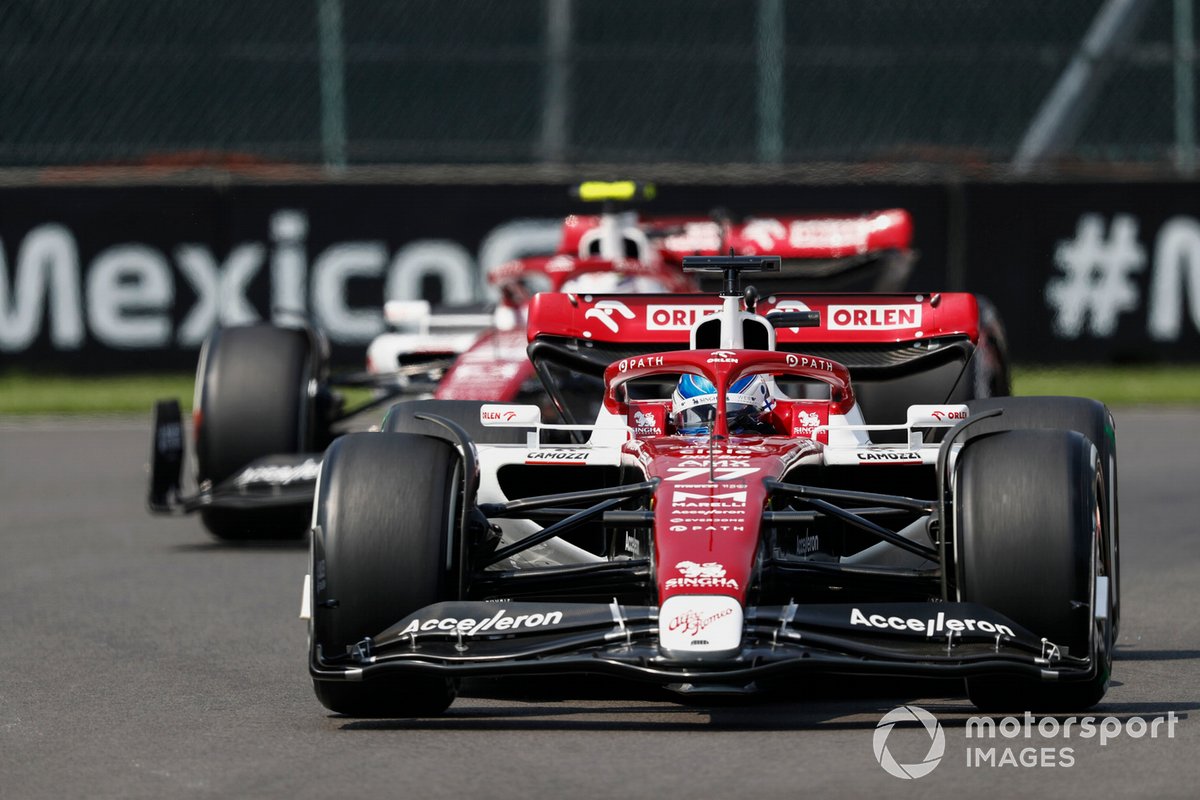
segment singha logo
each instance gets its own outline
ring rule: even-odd
[[[819,415],[815,412],[799,411],[796,425],[801,428],[811,429],[821,424]]]
[[[686,578],[723,578],[726,573],[725,567],[717,562],[706,562],[703,564],[687,561],[678,562],[676,567],[682,574]]]
[[[655,427],[655,420],[653,415],[646,412],[636,411],[634,415],[636,427],[640,428],[647,427]]]
[[[676,564],[676,569],[681,573],[680,577],[671,578],[667,580],[665,585],[667,589],[695,588],[714,588],[738,590],[740,585],[737,580],[732,578],[726,578],[726,568],[718,562],[706,562],[702,564],[689,561],[681,561]]]

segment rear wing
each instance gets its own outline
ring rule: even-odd
[[[768,318],[774,313],[789,313],[798,327],[775,326],[776,349],[781,352],[803,354],[841,363],[848,368],[860,404],[869,422],[893,422],[891,409],[924,402],[957,402],[973,389],[966,372],[979,338],[979,308],[975,296],[966,293],[904,294],[772,294],[759,301],[757,310]],[[529,357],[562,418],[571,423],[592,421],[599,408],[604,370],[618,360],[655,352],[689,348],[691,325],[721,308],[720,299],[712,295],[596,295],[543,293],[535,296],[528,309]],[[662,385],[638,400],[670,396],[670,389]],[[817,326],[793,312],[817,312]]]
[[[819,325],[791,328],[782,326],[776,330],[777,349],[792,351],[823,344],[863,345],[871,344],[922,343],[960,336],[976,343],[979,335],[979,311],[975,296],[966,293],[904,294],[805,294],[774,294],[759,301],[757,311],[767,317],[776,312],[814,311],[819,315]],[[545,293],[535,296],[529,307],[527,332],[531,343],[540,337],[555,337],[626,345],[688,345],[691,325],[721,308],[720,298],[704,294],[580,295]]]
[[[787,260],[830,260],[890,251],[908,251],[912,242],[912,222],[907,210],[889,209],[858,215],[786,215],[757,217],[728,222],[697,216],[644,217],[637,223],[643,231],[654,235],[661,253],[678,259],[684,256],[726,254],[731,246],[738,255],[778,255]],[[572,215],[565,223],[558,253],[578,255],[588,234],[601,224],[600,215]]]

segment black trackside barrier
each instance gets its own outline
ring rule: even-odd
[[[564,216],[596,210],[567,196],[567,183],[352,183],[262,184],[222,174],[210,184],[41,185],[0,187],[0,281],[7,283],[7,306],[0,310],[0,358],[6,366],[37,370],[100,373],[190,370],[205,336],[216,325],[266,320],[314,320],[328,335],[336,368],[362,368],[366,344],[383,329],[384,298],[476,305],[491,300],[484,271],[513,256],[549,254]],[[759,218],[853,214],[885,208],[906,208],[913,220],[915,262],[889,277],[888,291],[970,291],[990,299],[1006,322],[1009,350],[1015,362],[1185,361],[1200,360],[1200,318],[1195,311],[1200,259],[1200,192],[1195,181],[1015,182],[956,181],[945,184],[660,184],[655,200],[638,208],[642,215],[704,217],[717,206]],[[791,258],[782,273],[762,274],[757,287],[764,295],[799,280],[804,291],[869,291],[880,286],[875,270],[828,271],[828,262],[800,263]]]

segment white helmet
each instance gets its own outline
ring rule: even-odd
[[[774,406],[769,378],[763,375],[753,375],[741,378],[733,383],[726,394],[726,416],[730,433],[776,433],[765,417]],[[717,395],[715,386],[704,377],[684,373],[672,395],[672,419],[676,432],[684,434],[706,434],[710,432],[717,412]]]

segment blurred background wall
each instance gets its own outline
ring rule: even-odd
[[[236,2],[7,0],[0,11],[0,354],[4,364],[129,369],[187,365],[208,326],[268,316],[287,265],[302,264],[308,302],[326,309],[347,359],[379,325],[383,296],[482,299],[480,271],[497,258],[547,248],[554,219],[574,210],[565,188],[579,178],[655,179],[663,189],[652,213],[704,213],[718,204],[740,213],[849,212],[899,205],[913,211],[922,258],[914,288],[970,289],[992,295],[1009,321],[1015,357],[1040,360],[1193,359],[1200,355],[1200,205],[1196,188],[1194,4],[1191,0],[978,0],[828,0],[329,0]]]

